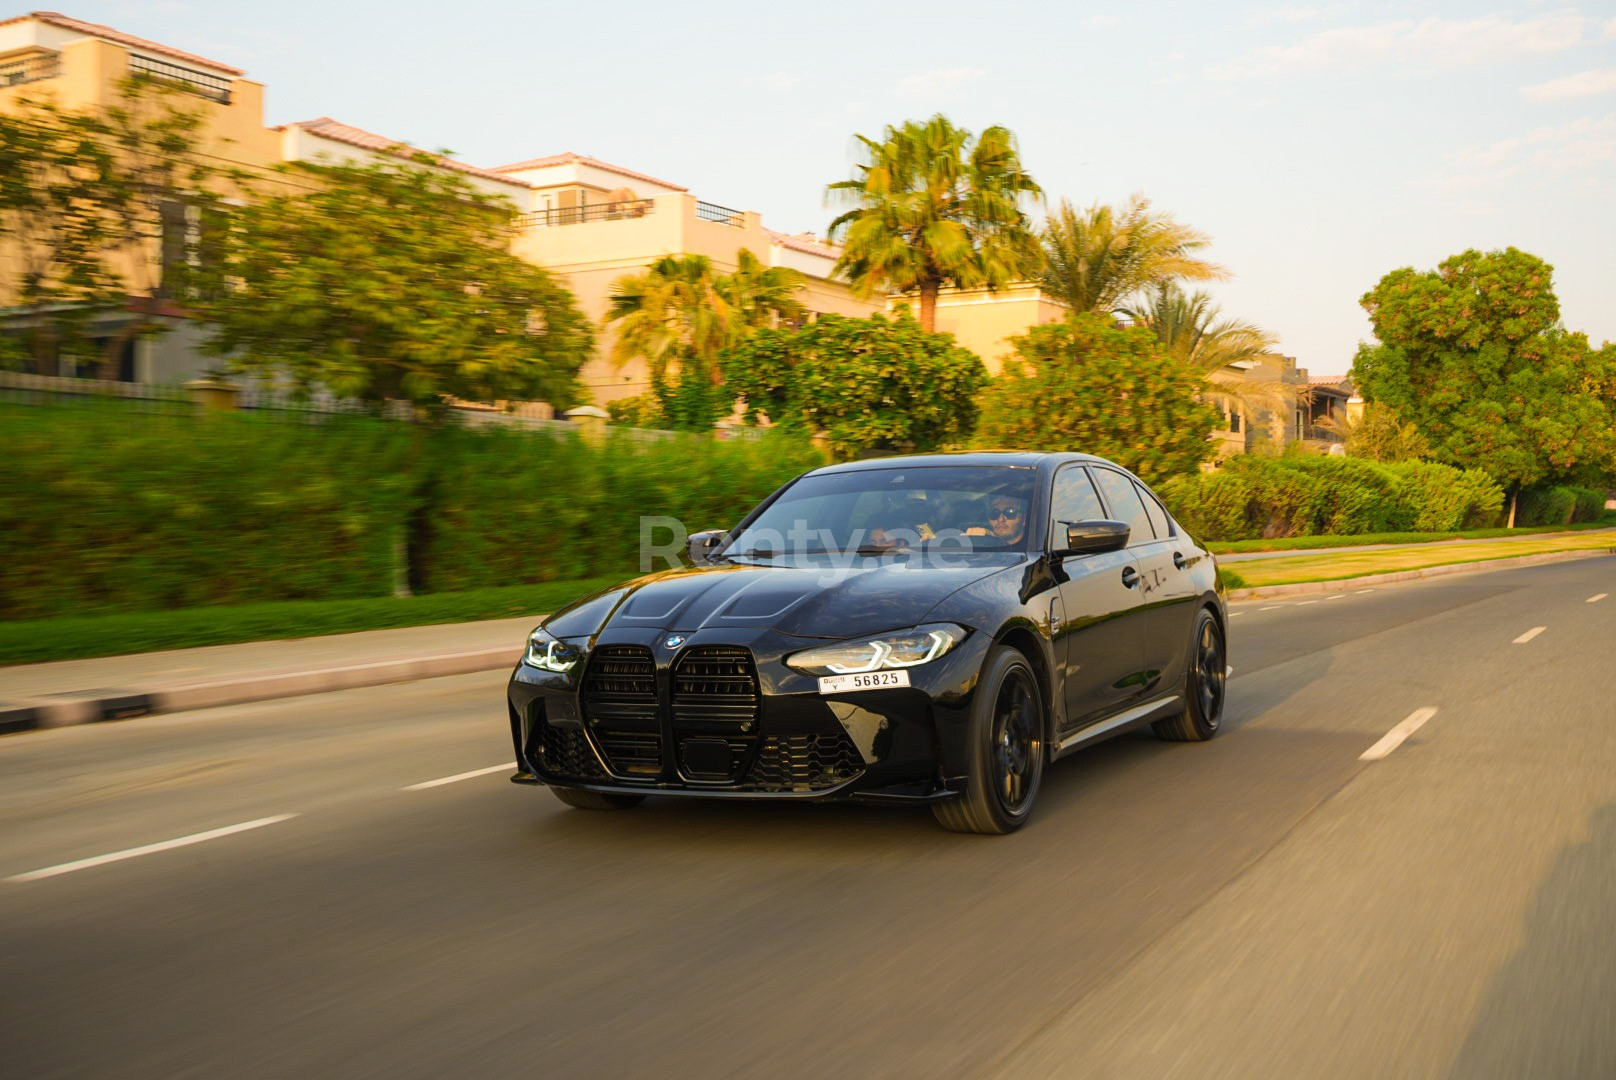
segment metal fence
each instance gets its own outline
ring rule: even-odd
[[[129,67],[132,73],[146,75],[163,82],[177,85],[181,90],[224,104],[229,104],[231,97],[231,79],[221,76],[135,54],[129,54]]]
[[[518,215],[515,222],[517,228],[568,225],[600,220],[616,220],[640,218],[650,214],[654,209],[654,202],[649,199],[601,203],[579,207],[552,208]]]
[[[740,211],[710,203],[698,201],[696,205],[696,215],[698,219],[736,227],[744,227],[744,214]]]

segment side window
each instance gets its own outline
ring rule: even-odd
[[[1065,522],[1103,519],[1106,515],[1086,469],[1080,466],[1068,466],[1059,471],[1054,480],[1051,503],[1052,542],[1060,546],[1059,542],[1064,539]]]
[[[1135,484],[1143,501],[1148,516],[1157,538],[1167,538],[1174,534],[1169,519],[1164,508],[1156,497],[1146,488],[1141,484]]]
[[[1126,522],[1130,525],[1130,546],[1153,541],[1155,534],[1144,506],[1132,482],[1121,474],[1109,469],[1101,468],[1094,470],[1097,482],[1114,519]]]

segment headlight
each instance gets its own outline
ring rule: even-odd
[[[933,624],[899,631],[864,640],[820,647],[792,655],[784,661],[789,667],[807,674],[850,674],[920,666],[943,655],[966,637],[966,630],[954,624]]]
[[[541,670],[558,673],[567,672],[577,665],[582,654],[577,648],[557,639],[542,629],[536,629],[529,637],[527,649],[523,657],[523,663]]]

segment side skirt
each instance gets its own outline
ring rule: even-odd
[[[1111,717],[1091,724],[1069,735],[1060,742],[1053,757],[1057,759],[1084,746],[1124,732],[1147,722],[1158,713],[1180,702],[1180,695],[1175,693],[1157,698]]]

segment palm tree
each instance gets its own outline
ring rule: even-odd
[[[1148,198],[1136,193],[1123,209],[1097,203],[1080,213],[1067,199],[1047,222],[1043,234],[1045,265],[1040,284],[1046,293],[1068,305],[1075,312],[1114,313],[1136,294],[1163,283],[1180,280],[1207,281],[1225,280],[1229,275],[1223,267],[1195,256],[1210,243],[1210,236],[1174,220],[1171,214],[1151,211]]]
[[[830,237],[844,245],[834,271],[844,275],[862,296],[878,290],[919,291],[921,327],[934,332],[937,297],[942,286],[996,290],[1038,272],[1042,253],[1021,206],[1023,195],[1041,199],[1042,190],[1022,167],[1013,135],[1001,126],[988,127],[977,138],[939,114],[924,122],[912,121],[886,127],[881,141],[857,135],[866,155],[854,178],[830,184],[827,197],[852,208],[831,222]]]
[[[612,286],[606,322],[619,324],[611,358],[620,365],[637,357],[646,359],[654,397],[673,426],[705,429],[722,416],[725,406],[717,389],[724,381],[718,353],[760,328],[801,315],[805,308],[793,295],[802,285],[802,274],[788,267],[765,267],[748,249],[740,249],[734,274],[717,274],[707,256],[664,256],[639,273],[619,278]]]
[[[1141,301],[1118,309],[1118,313],[1152,330],[1167,351],[1200,372],[1212,396],[1240,406],[1249,416],[1265,412],[1288,417],[1297,405],[1310,398],[1309,388],[1276,380],[1248,380],[1236,365],[1260,360],[1277,346],[1278,338],[1249,322],[1220,318],[1221,311],[1206,292],[1185,293],[1175,284],[1159,281]]]

